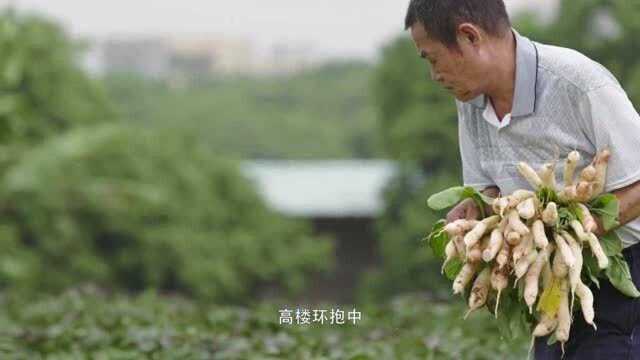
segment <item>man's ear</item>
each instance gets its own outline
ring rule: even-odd
[[[458,41],[461,42],[461,41],[473,46],[475,46],[479,44],[482,38],[482,33],[478,27],[471,23],[462,23],[458,25],[457,32]]]

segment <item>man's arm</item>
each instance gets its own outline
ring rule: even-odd
[[[637,182],[611,192],[618,198],[619,205],[619,226],[624,225],[640,216],[640,181]],[[594,233],[597,235],[603,235],[605,232],[599,218],[595,216],[598,227]]]

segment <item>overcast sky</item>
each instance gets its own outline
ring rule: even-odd
[[[280,43],[295,44],[311,50],[317,56],[360,56],[369,57],[375,54],[381,44],[402,31],[404,14],[409,0],[321,0],[311,1],[305,0],[154,0],[0,0],[0,5],[13,4],[19,8],[38,11],[53,17],[62,22],[73,35],[86,37],[103,38],[110,35],[149,34],[189,34],[210,35],[246,39],[257,47],[265,47]],[[535,6],[543,9],[555,4],[555,0],[505,0],[508,10],[512,14],[526,6]]]

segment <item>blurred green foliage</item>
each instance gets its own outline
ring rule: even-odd
[[[81,48],[70,40],[58,25],[34,16],[19,15],[10,9],[0,12],[0,166],[5,167],[16,160],[24,149],[36,144],[44,139],[77,125],[94,124],[114,119],[114,113],[108,102],[100,83],[88,78],[75,62]]]
[[[73,290],[57,298],[50,297],[26,302],[9,298],[0,303],[0,354],[12,354],[15,359],[56,359],[79,358],[104,359],[293,359],[377,360],[416,359],[525,359],[529,340],[521,338],[509,342],[498,336],[497,321],[489,321],[491,315],[487,312],[474,313],[466,320],[461,319],[465,309],[461,306],[433,302],[423,296],[405,295],[377,305],[355,306],[362,319],[354,324],[345,318],[345,324],[320,323],[279,325],[279,310],[286,308],[295,311],[296,307],[286,306],[281,302],[265,302],[253,307],[200,305],[178,298],[161,298],[151,292],[132,298],[120,296],[106,296],[87,290]],[[319,304],[306,309],[326,309],[339,308],[347,312],[354,308],[327,304]]]
[[[163,81],[143,79],[131,74],[109,74],[104,79],[109,96],[113,99],[121,118],[129,123],[168,128],[193,136],[209,144],[211,151],[217,154],[249,158],[284,159],[369,158],[381,156],[380,136],[376,126],[374,108],[369,90],[372,71],[371,66],[358,62],[341,62],[324,65],[304,72],[284,76],[243,78],[239,77],[202,79],[181,87],[172,86],[170,81]]]
[[[249,298],[251,291],[259,282],[281,282],[291,289],[301,289],[304,271],[324,268],[331,249],[328,241],[311,238],[307,225],[278,217],[267,209],[249,182],[239,172],[234,163],[213,157],[202,144],[164,132],[136,130],[116,124],[77,129],[48,141],[25,154],[23,161],[9,170],[3,188],[3,221],[10,230],[0,239],[4,249],[15,249],[0,254],[0,276],[8,286],[31,286],[37,289],[59,290],[80,282],[95,282],[103,286],[140,290],[147,287],[183,292],[200,297],[222,301],[238,301]],[[3,262],[24,264],[22,268],[2,267]],[[19,258],[18,254],[25,254],[25,262]]]
[[[273,286],[283,291],[301,290],[308,272],[325,269],[332,264],[330,239],[313,237],[306,222],[285,219],[266,208],[253,185],[240,172],[233,158],[222,159],[194,132],[175,132],[174,128],[135,126],[115,119],[116,115],[103,91],[76,64],[77,50],[63,30],[50,21],[6,10],[0,17],[0,88],[0,122],[5,161],[0,178],[0,284],[2,288],[27,292],[58,291],[77,284],[90,282],[106,288],[125,290],[152,288],[170,292],[179,292],[203,299],[221,301],[251,301],[262,286]],[[175,113],[175,121],[181,121],[180,113]]]
[[[53,22],[7,10],[0,15],[0,147],[0,289],[0,351],[21,358],[174,358],[265,359],[271,358],[380,359],[426,358],[485,359],[524,357],[526,343],[507,344],[498,337],[497,323],[483,311],[462,322],[463,303],[443,304],[419,296],[401,296],[388,303],[376,304],[396,293],[418,289],[451,298],[436,261],[421,240],[433,222],[445,214],[428,211],[425,200],[432,193],[461,182],[454,99],[428,80],[428,66],[419,59],[406,33],[385,47],[377,67],[355,62],[333,64],[285,77],[200,79],[186,86],[140,79],[130,74],[110,75],[101,81],[90,79],[76,63],[81,49]],[[248,303],[255,301],[262,286],[278,285],[291,292],[303,288],[307,273],[330,267],[332,249],[327,238],[312,237],[307,223],[282,218],[266,208],[250,183],[238,171],[236,158],[362,158],[387,156],[397,159],[403,169],[385,193],[386,209],[377,225],[384,267],[370,273],[362,287],[362,298],[373,302],[362,307],[363,323],[349,327],[280,327],[276,321],[281,304],[265,303],[246,308],[196,303],[169,296],[179,294],[206,301]],[[562,1],[556,20],[546,26],[526,17],[513,21],[522,34],[543,42],[576,48],[606,66],[619,78],[634,103],[640,102],[640,64],[637,58],[640,9],[636,2],[617,0]],[[90,282],[117,294],[112,296],[72,291],[60,297],[32,298],[34,293],[52,292]],[[164,296],[149,293],[129,299],[118,292],[154,288]]]

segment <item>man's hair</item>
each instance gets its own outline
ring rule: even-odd
[[[440,42],[449,47],[457,47],[456,31],[458,25],[464,22],[472,23],[478,26],[491,36],[501,37],[511,25],[503,0],[410,0],[405,20],[405,31],[417,23],[421,23],[431,38]]]

